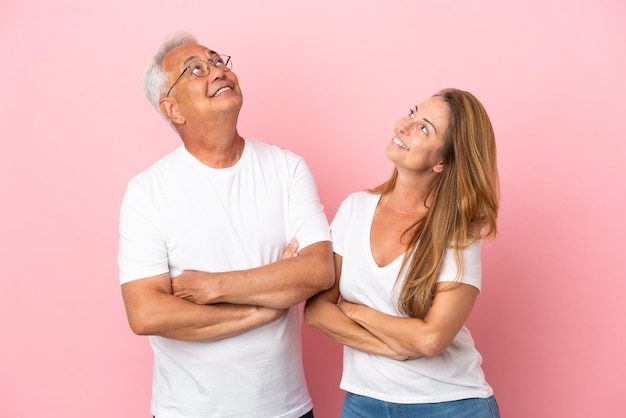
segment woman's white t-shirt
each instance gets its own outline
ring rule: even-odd
[[[482,359],[475,347],[469,331],[463,327],[446,350],[434,357],[424,357],[412,360],[400,361],[363,352],[344,346],[343,374],[340,387],[348,392],[396,403],[430,403],[472,398],[487,398],[494,393],[485,380],[481,365]],[[370,231],[374,213],[381,195],[360,192],[349,195],[339,209],[331,225],[331,234],[335,253],[343,257],[340,281],[340,293],[345,300],[367,306],[384,313],[396,316],[406,316],[397,311],[397,287],[396,283],[403,255],[384,267],[379,267],[373,258],[370,245]],[[474,286],[480,290],[481,280],[480,241],[463,250],[464,270],[460,282]],[[457,267],[454,250],[450,249],[445,256],[438,282],[456,281]]]

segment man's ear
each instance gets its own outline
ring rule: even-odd
[[[433,171],[437,173],[441,173],[443,171],[444,165],[443,161],[440,161],[438,164],[433,167]]]
[[[177,105],[176,99],[169,97],[164,97],[159,102],[159,106],[163,114],[170,120],[175,124],[183,124],[185,121],[185,119]]]

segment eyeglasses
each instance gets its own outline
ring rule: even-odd
[[[209,63],[211,63],[214,67],[219,68],[223,71],[230,71],[232,65],[231,56],[220,54],[216,54],[207,60],[194,60],[184,69],[168,91],[166,97],[169,97],[170,92],[176,84],[188,70],[193,75],[197,77],[205,77],[209,75],[210,71]]]

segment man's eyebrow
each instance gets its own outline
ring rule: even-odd
[[[426,118],[423,118],[423,120],[432,126],[436,134],[438,134],[437,130],[433,123]]]
[[[193,55],[195,56],[191,56],[186,59],[183,64],[184,64],[185,67],[191,62],[195,60],[197,60],[201,59],[200,57]]]
[[[183,62],[184,66],[186,66],[191,62],[195,60],[202,60],[202,58],[198,56],[194,55],[189,57]],[[217,55],[218,55],[216,52],[208,49],[206,51],[210,56]]]

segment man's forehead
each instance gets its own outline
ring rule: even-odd
[[[163,63],[166,67],[170,65],[176,67],[183,66],[187,63],[195,59],[205,59],[216,54],[216,52],[202,45],[194,44],[188,44],[179,46],[173,49],[166,55]]]

